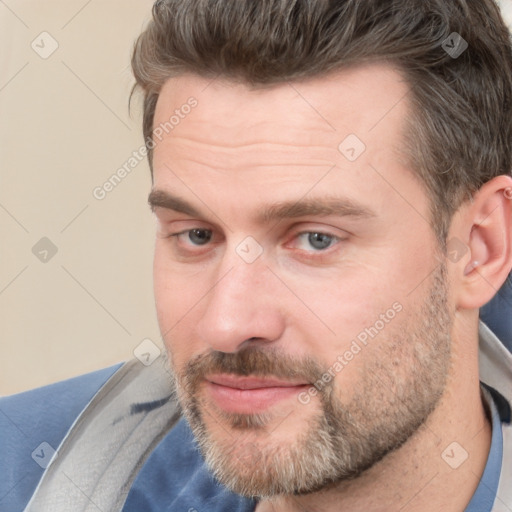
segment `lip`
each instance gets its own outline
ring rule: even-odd
[[[297,395],[305,388],[311,386],[309,382],[299,381],[288,381],[270,377],[265,378],[224,374],[209,375],[205,380],[208,393],[218,407],[227,412],[243,414],[252,414],[264,411],[281,401]]]

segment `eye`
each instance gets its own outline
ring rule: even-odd
[[[210,230],[202,229],[193,229],[188,232],[188,237],[191,242],[196,245],[204,245],[210,241],[212,237],[212,233]]]
[[[183,243],[189,243],[192,245],[199,246],[204,245],[211,241],[212,237],[212,231],[207,229],[197,228],[192,229],[170,235],[171,237],[175,237]]]
[[[320,232],[304,232],[297,235],[297,239],[299,242],[297,245],[298,249],[310,251],[312,247],[315,253],[329,248],[341,239],[333,235],[328,234]]]

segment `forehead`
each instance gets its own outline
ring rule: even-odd
[[[160,130],[156,143],[153,160],[155,188],[172,190],[190,198],[207,196],[215,185],[219,209],[228,198],[235,208],[235,198],[251,189],[251,196],[275,201],[294,192],[302,194],[309,189],[321,193],[339,191],[352,198],[382,207],[397,196],[407,197],[407,201],[422,201],[423,191],[403,154],[403,133],[410,103],[408,85],[398,70],[386,65],[372,64],[336,72],[319,78],[256,88],[222,79],[207,79],[192,75],[185,75],[167,80],[161,91],[154,116],[154,130]],[[192,97],[195,105],[192,109],[186,106]],[[335,167],[336,172],[326,172]],[[174,114],[174,122],[168,122]]]
[[[287,126],[287,131],[280,133],[280,138],[290,135],[294,137],[302,135],[306,138],[316,130],[330,134],[334,141],[347,132],[354,133],[370,142],[374,131],[380,126],[388,133],[388,126],[406,113],[409,88],[401,73],[392,66],[380,64],[369,64],[331,73],[322,77],[273,85],[253,87],[243,83],[237,83],[221,78],[208,79],[193,75],[184,75],[169,79],[162,88],[157,104],[154,120],[154,128],[169,121],[169,114],[183,106],[191,96],[196,98],[200,108],[195,109],[188,122],[174,128],[173,133],[178,135],[188,124],[205,122],[216,127],[215,133],[210,133],[211,139],[222,141],[225,133],[250,126],[254,130],[270,120],[276,126]],[[250,140],[251,134],[246,132],[246,138]],[[240,133],[241,140],[245,133]]]

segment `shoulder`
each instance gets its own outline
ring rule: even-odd
[[[79,414],[102,386],[119,368],[120,364],[99,371],[0,399],[0,475],[0,509],[5,512],[23,509],[35,488],[54,452]]]

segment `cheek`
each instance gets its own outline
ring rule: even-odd
[[[157,317],[161,334],[168,349],[173,355],[173,359],[178,365],[183,358],[182,354],[193,354],[196,349],[194,341],[194,333],[201,307],[201,300],[208,292],[208,282],[203,273],[199,272],[192,274],[184,272],[182,268],[166,256],[165,250],[156,244],[153,269],[153,282]]]
[[[158,313],[164,320],[177,322],[192,305],[193,300],[201,291],[200,289],[204,280],[204,273],[196,271],[192,273],[189,268],[179,264],[170,257],[164,240],[158,240],[155,247],[153,267],[153,281],[156,304]]]
[[[389,309],[397,299],[396,288],[382,269],[360,265],[347,266],[324,283],[303,280],[298,288],[304,303],[310,311],[314,312],[327,328],[325,332],[339,342],[334,344],[328,344],[334,349],[338,350],[367,327],[371,326],[379,317]]]
[[[157,314],[162,334],[171,327],[172,317],[176,312],[176,291],[178,284],[170,266],[166,261],[162,249],[158,247],[158,241],[157,243],[154,254],[153,271],[153,284]]]
[[[381,349],[385,351],[390,339],[402,329],[407,316],[407,311],[411,309],[418,298],[407,295],[413,287],[418,285],[414,281],[414,275],[404,275],[397,266],[390,263],[386,266],[381,261],[381,266],[354,264],[334,276],[326,286],[317,287],[313,282],[302,282],[305,302],[310,310],[317,314],[314,325],[310,320],[306,328],[305,317],[312,317],[311,313],[304,309],[302,318],[296,318],[300,329],[307,328],[306,336],[308,340],[309,350],[329,368],[338,361],[339,379],[346,384],[359,379],[359,372]],[[421,294],[423,290],[418,289],[417,293]]]
[[[181,368],[198,351],[194,337],[193,330],[197,320],[194,316],[194,311],[185,293],[180,292],[181,284],[177,278],[163,283],[155,284],[155,297],[157,317],[161,335],[168,351],[172,357],[172,363],[175,368]],[[155,281],[158,281],[158,274],[155,274]]]

